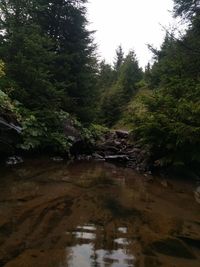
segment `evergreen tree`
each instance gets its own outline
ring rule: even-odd
[[[120,44],[116,50],[116,57],[114,63],[114,69],[116,72],[116,74],[118,74],[123,63],[124,59],[124,53],[121,45]]]
[[[91,34],[86,28],[87,22],[86,17],[85,0],[61,0],[57,1],[37,0],[23,1],[13,0],[2,0],[0,3],[0,57],[5,62],[6,76],[1,79],[1,87],[4,92],[8,93],[12,100],[17,100],[17,109],[19,109],[23,131],[24,149],[39,148],[62,150],[67,150],[69,146],[69,141],[64,134],[63,126],[68,117],[68,112],[76,116],[85,123],[93,120],[95,112],[94,112],[96,88],[96,59],[94,53],[95,47],[93,44]]]
[[[145,83],[146,82],[148,85],[150,83],[151,75],[151,66],[149,62],[148,63],[145,67],[144,76]]]
[[[142,71],[139,67],[134,51],[132,49],[125,58],[119,70],[118,79],[112,83],[112,86],[105,91],[102,97],[100,112],[101,114],[101,119],[106,125],[111,126],[115,124],[120,118],[124,109],[128,103],[134,95],[137,89],[137,82],[141,81],[142,75]]]
[[[94,54],[95,47],[92,43],[91,34],[86,29],[87,20],[85,14],[84,0],[58,1],[35,0],[27,1],[3,0],[0,5],[1,15],[0,29],[1,31],[0,56],[4,59],[8,69],[7,76],[14,81],[18,90],[13,91],[13,96],[25,103],[28,107],[37,109],[38,106],[50,106],[61,107],[66,110],[74,113],[80,118],[84,120],[91,120],[92,114],[89,110],[94,101],[94,96],[96,65]]]
[[[99,69],[98,82],[98,87],[100,90],[100,92],[102,92],[106,90],[107,88],[111,87],[111,86],[114,81],[114,69],[113,71],[112,66],[106,63],[105,60],[102,60],[99,65]]]
[[[190,20],[191,24],[186,33],[182,38],[178,39],[168,33],[159,51],[155,51],[155,57],[156,61],[152,67],[150,83],[154,87],[154,91],[148,96],[141,98],[142,113],[136,110],[133,117],[135,137],[150,148],[153,159],[159,159],[161,164],[177,164],[186,166],[199,171],[200,155],[200,102],[200,84],[199,80],[200,66],[200,53],[199,49],[200,45],[200,31],[199,16],[196,10],[186,8],[186,3],[194,3],[194,1],[175,1],[175,10],[177,14],[182,15],[181,10],[190,12]]]
[[[123,93],[124,99],[128,100],[132,97],[136,90],[137,89],[136,84],[138,82],[142,79],[142,71],[139,67],[138,62],[136,58],[135,52],[132,49],[125,58],[124,61],[123,66],[122,64],[121,68],[118,81],[120,85],[123,89]]]

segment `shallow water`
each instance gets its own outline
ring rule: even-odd
[[[130,169],[119,167],[103,162],[54,162],[43,159],[28,160],[23,164],[14,167],[0,168],[0,266],[13,267],[86,267],[95,266],[104,267],[155,267],[159,266],[172,267],[200,267],[200,205],[195,199],[194,191],[195,185],[189,180],[164,179],[139,174]]]

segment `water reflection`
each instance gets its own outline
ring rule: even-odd
[[[109,267],[117,266],[124,267],[167,267],[171,266],[182,267],[200,267],[200,207],[194,199],[192,184],[171,179],[165,186],[155,177],[148,181],[147,177],[130,170],[105,163],[89,162],[75,162],[69,165],[63,162],[56,163],[38,160],[34,160],[25,164],[1,172],[0,187],[0,266],[7,267]]]
[[[99,239],[104,238],[104,231],[103,227],[99,226],[91,225],[82,225],[84,226],[79,226],[71,233],[67,233],[69,236],[70,234],[74,237],[73,241],[74,245],[66,249],[67,259],[67,266],[72,267],[79,267],[77,266],[86,267],[92,266],[107,267],[134,267],[135,258],[129,251],[129,246],[134,242],[123,235],[127,233],[127,227],[118,227],[116,234],[116,238],[112,240],[112,245],[109,250],[104,249],[104,247],[99,247]]]

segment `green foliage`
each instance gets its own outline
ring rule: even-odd
[[[0,62],[0,78],[4,76],[5,74],[5,70],[4,72],[5,65],[3,61],[1,59]]]
[[[6,64],[0,61],[0,115],[4,115],[5,119],[9,122],[13,122],[13,118],[17,116],[17,121],[22,127],[22,142],[18,145],[21,149],[31,151],[35,150],[39,151],[46,150],[51,151],[68,152],[74,141],[73,137],[67,136],[64,132],[64,126],[67,120],[72,121],[75,127],[80,131],[80,135],[85,138],[91,134],[75,119],[73,119],[74,116],[83,122],[88,124],[94,119],[96,104],[95,100],[96,94],[96,73],[97,67],[95,53],[95,46],[92,39],[92,33],[87,30],[87,22],[86,15],[85,0],[57,1],[38,0],[29,1],[2,0],[0,3],[0,56]]]
[[[137,108],[133,120],[134,126],[133,131],[136,139],[140,139],[141,143],[150,145],[152,153],[156,159],[162,159],[162,162],[167,164],[181,162],[185,164],[191,164],[194,162],[200,162],[200,123],[199,119],[200,113],[200,103],[199,99],[193,100],[193,101],[186,98],[181,98],[177,101],[174,97],[166,94],[164,89],[155,92],[150,96],[143,96],[141,100],[145,108],[144,112],[137,112]]]
[[[88,130],[89,130],[92,135],[92,136],[94,140],[95,141],[102,137],[103,136],[110,131],[109,128],[106,127],[98,124],[91,124]]]
[[[93,109],[95,93],[96,73],[96,60],[94,55],[95,47],[92,42],[91,34],[86,28],[87,22],[85,13],[86,11],[83,0],[61,1],[33,1],[24,1],[6,0],[0,2],[0,11],[1,15],[0,26],[0,55],[6,65],[7,83],[14,85],[14,90],[9,94],[12,98],[17,100],[22,103],[28,109],[32,110],[49,109],[53,107],[55,109],[61,109],[74,114],[83,121],[86,122],[93,120]]]
[[[117,73],[117,78],[111,85],[107,84],[107,89],[103,91],[101,98],[100,105],[100,121],[104,123],[105,125],[109,126],[113,126],[120,118],[126,106],[137,91],[137,83],[141,80],[142,76],[142,70],[139,68],[135,53],[132,51],[130,51],[121,64],[119,69]]]
[[[10,99],[9,98],[4,92],[0,90],[0,110],[2,114],[3,110],[13,110],[13,106]]]
[[[20,146],[22,149],[27,150],[35,149],[41,146],[42,140],[45,137],[46,129],[44,126],[45,125],[39,124],[39,123],[34,115],[30,115],[23,119],[22,124],[23,142]]]
[[[62,153],[67,153],[75,140],[71,136],[64,135],[64,127],[65,121],[69,119],[73,121],[69,114],[63,111],[57,112],[51,112],[47,110],[43,110],[43,116],[45,113],[45,117],[41,116],[40,112],[36,112],[34,113],[29,111],[25,109],[20,109],[22,116],[21,125],[22,123],[22,132],[23,142],[18,146],[25,150],[47,150]],[[82,126],[74,118],[74,126],[79,128]]]
[[[152,93],[152,91],[148,89],[147,84],[143,81],[145,80],[141,80],[137,85],[138,89],[137,93],[135,94],[124,110],[120,119],[116,124],[115,127],[116,128],[126,129],[131,131],[133,128],[133,117],[135,118],[136,113],[140,118],[147,110],[144,104],[141,100],[142,98],[146,96],[150,96]]]
[[[0,116],[9,116],[15,118],[15,120],[19,119],[20,117],[19,113],[17,111],[15,103],[11,99],[6,93],[1,90],[1,86],[0,87]],[[0,60],[0,86],[1,84],[1,82],[5,75],[5,66],[4,62]]]
[[[168,33],[160,50],[155,52],[155,62],[151,69],[148,69],[148,79],[149,87],[154,89],[151,94],[141,96],[138,100],[139,105],[135,105],[130,120],[133,126],[133,132],[135,139],[139,141],[144,145],[148,145],[150,149],[154,159],[159,159],[161,165],[178,164],[189,166],[190,168],[199,169],[200,163],[200,84],[199,79],[200,67],[199,48],[200,40],[199,15],[194,11],[191,20],[191,25],[184,36],[180,39],[173,38],[173,34]],[[190,5],[189,1],[175,1],[177,12],[184,12],[186,2]]]

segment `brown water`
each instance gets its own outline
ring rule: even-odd
[[[95,266],[104,267],[155,267],[159,266],[172,267],[200,267],[200,205],[195,201],[194,194],[195,185],[190,182],[178,180],[164,180],[154,177],[141,175],[129,169],[122,168],[103,162],[76,162],[69,164],[63,162],[59,163],[41,159],[39,160],[30,160],[22,165],[10,168],[1,168],[0,173],[0,266],[15,267],[86,267]]]

